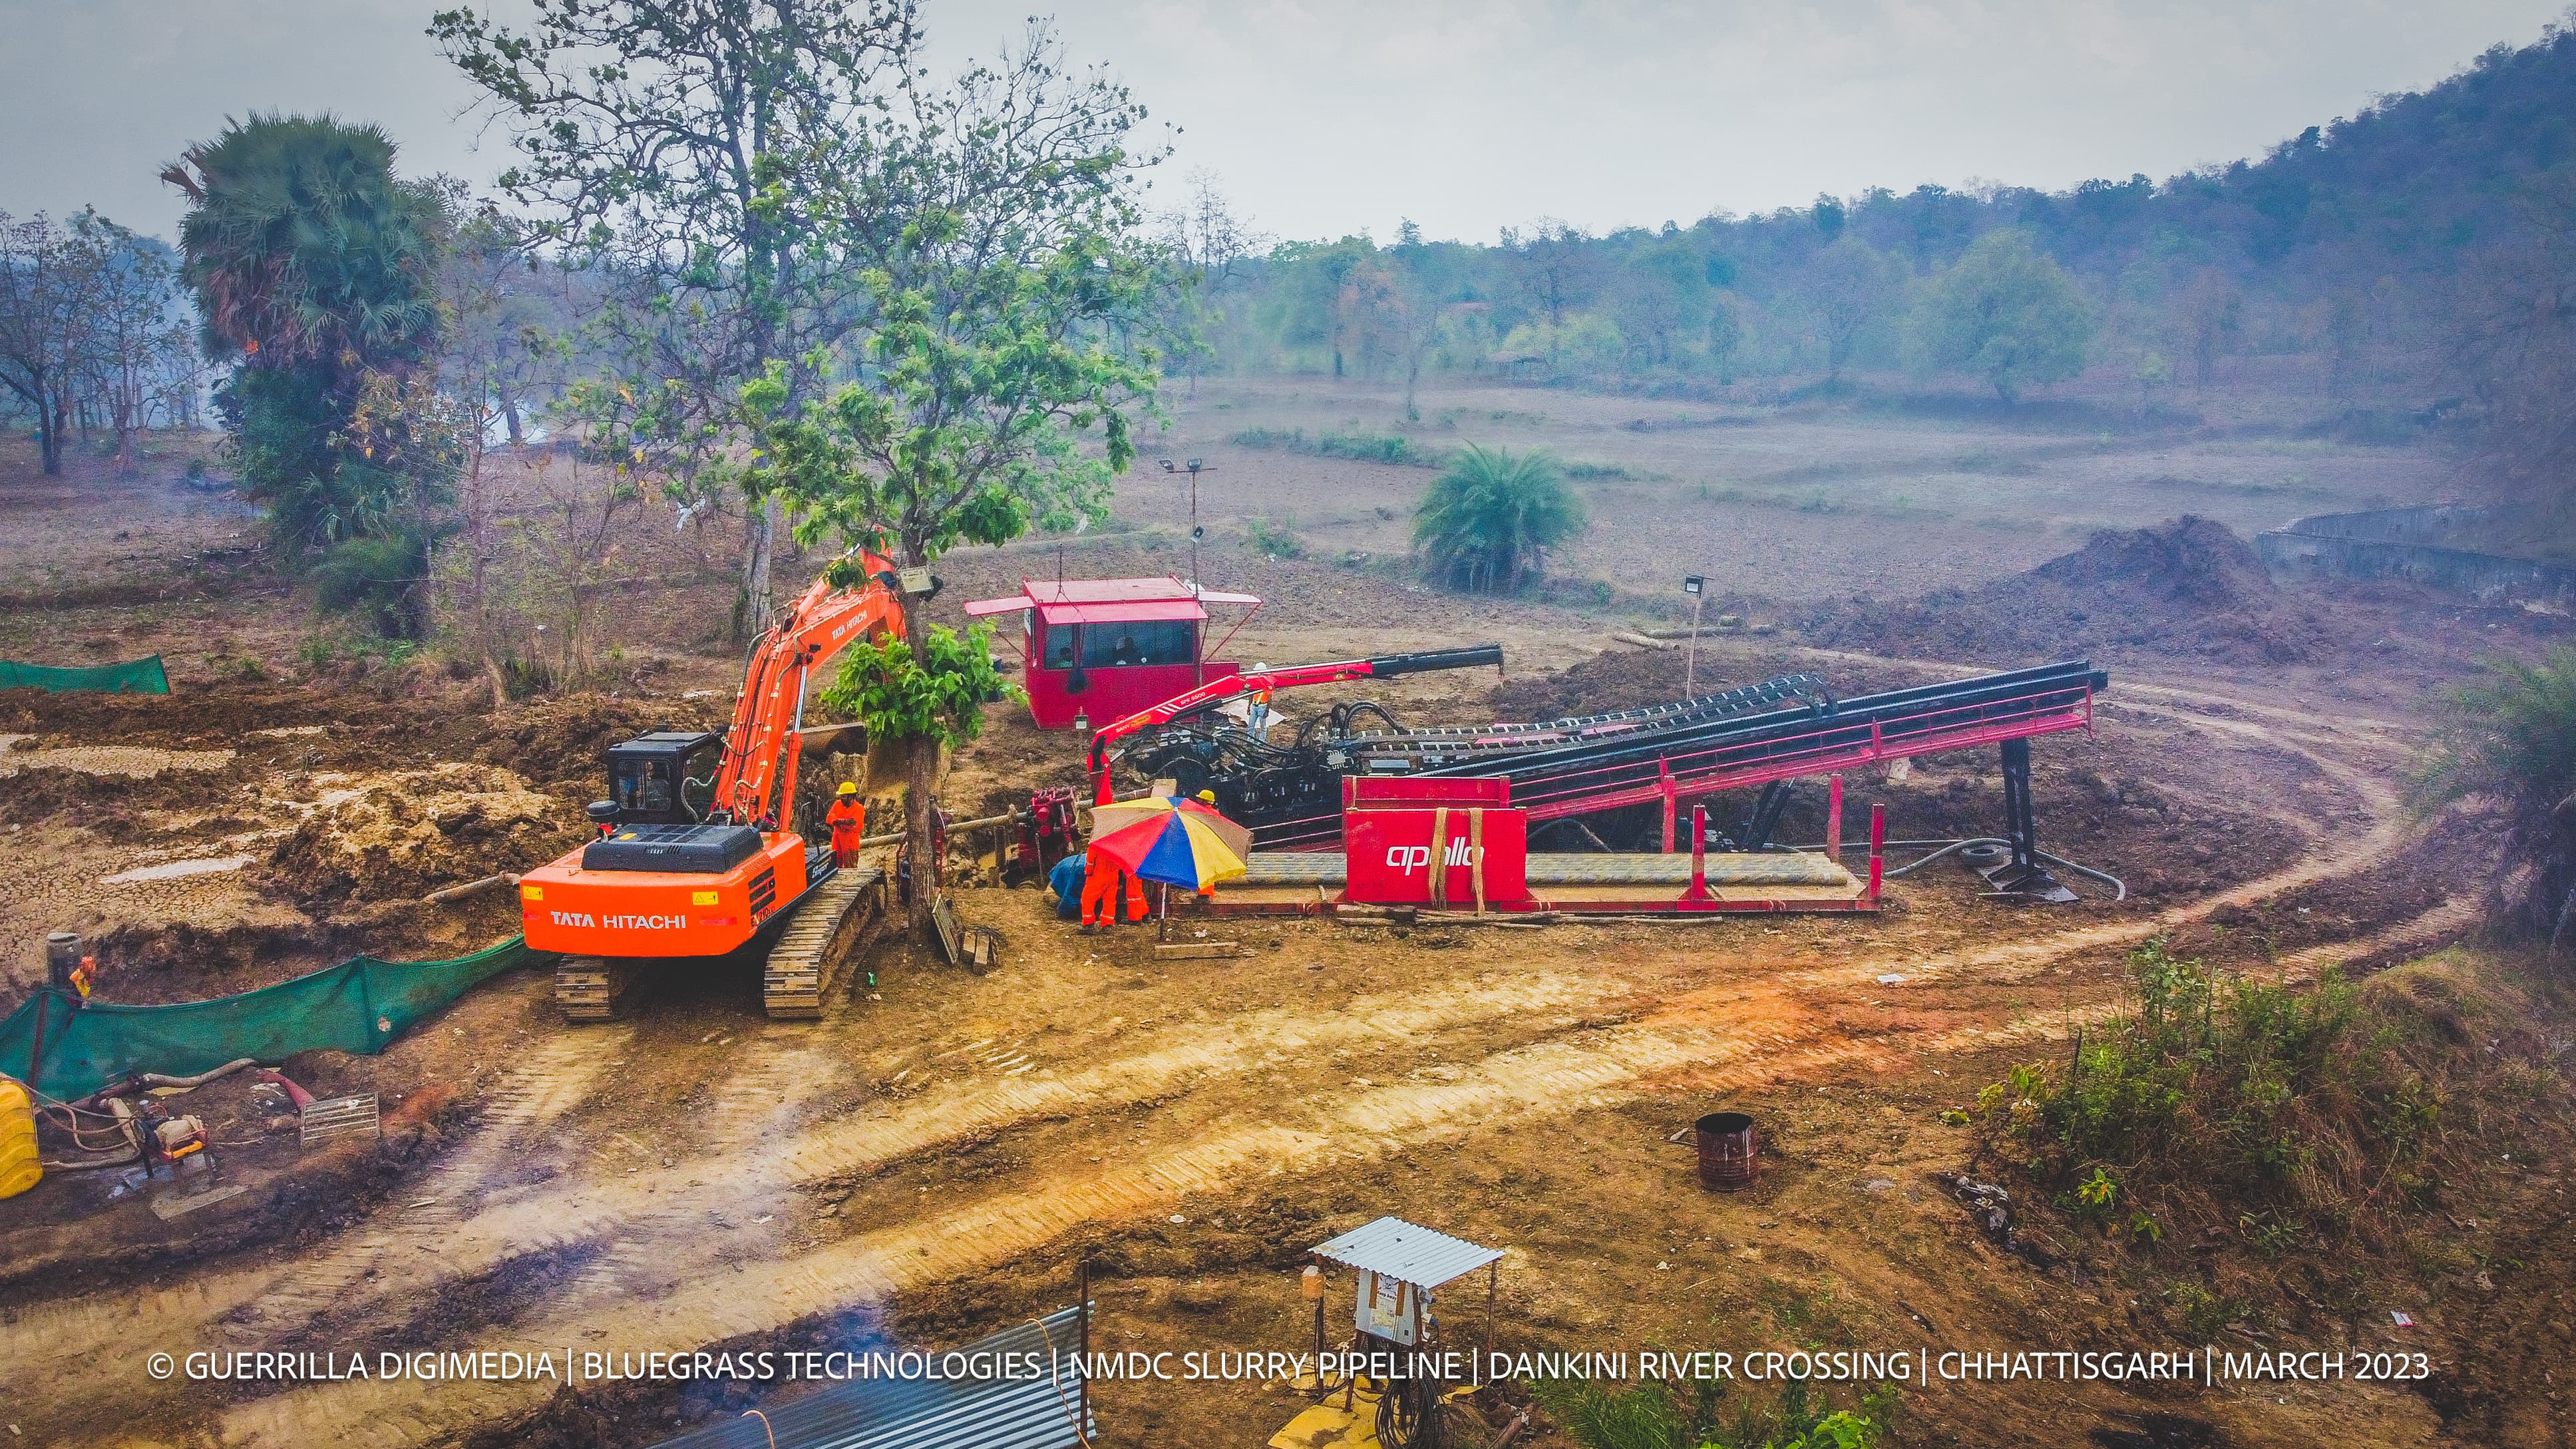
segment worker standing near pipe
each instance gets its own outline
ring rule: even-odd
[[[1087,933],[1097,927],[1106,927],[1118,918],[1122,882],[1125,901],[1125,919],[1131,922],[1147,919],[1149,908],[1139,879],[1127,871],[1121,863],[1094,847],[1086,853],[1081,930]]]
[[[859,844],[865,833],[866,805],[859,797],[857,784],[844,781],[838,788],[835,801],[825,813],[825,822],[830,831],[830,843],[836,869],[848,869],[856,862]]]

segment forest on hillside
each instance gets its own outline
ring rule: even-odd
[[[2503,421],[2564,393],[2576,311],[2576,31],[2553,26],[2534,45],[2494,47],[2447,81],[2306,129],[2262,155],[2162,179],[2094,180],[2060,193],[2018,187],[1878,189],[1752,217],[1726,213],[1597,235],[1545,219],[1483,243],[1426,240],[1409,223],[1394,237],[1272,243],[1232,214],[1213,177],[1191,176],[1188,203],[1165,219],[1168,240],[1197,278],[1180,372],[1317,372],[1368,378],[1475,375],[1687,393],[1741,382],[1830,380],[1851,369],[1896,370],[2018,389],[2104,368],[2149,407],[2176,389],[2212,386],[2234,355],[2303,359],[2307,381],[2326,402],[2377,407],[2378,426],[2396,431],[2466,407]],[[2564,439],[2496,439],[2498,470],[2526,476],[2564,465]],[[2002,336],[1960,316],[2000,311],[2009,319]]]

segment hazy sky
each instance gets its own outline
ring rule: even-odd
[[[1491,240],[1499,227],[1554,215],[1594,230],[1805,203],[1819,192],[1983,178],[2049,188],[2233,159],[2389,93],[2434,84],[2493,43],[2528,44],[2566,0],[2238,0],[2234,3],[2115,4],[2099,0],[1855,0],[1824,4],[1525,0],[1070,0],[1055,11],[1074,56],[1109,61],[1163,121],[1185,128],[1159,191],[1208,166],[1258,228],[1283,238],[1328,237],[1365,229],[1385,239],[1409,216],[1433,236]],[[66,212],[86,202],[137,228],[171,234],[180,203],[154,176],[187,143],[254,109],[327,110],[384,124],[401,144],[403,169],[488,180],[506,160],[500,138],[463,115],[474,98],[421,32],[437,0],[0,0],[0,210]],[[1017,29],[1032,0],[924,0],[925,21],[941,54],[988,52]]]

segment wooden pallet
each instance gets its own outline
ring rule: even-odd
[[[307,1147],[332,1138],[351,1135],[382,1136],[378,1096],[370,1094],[315,1100],[299,1111],[300,1145]]]
[[[605,1021],[614,1018],[631,981],[631,970],[624,962],[598,957],[558,956],[555,968],[555,1001],[564,1020],[569,1023]]]
[[[820,1016],[823,995],[836,983],[858,936],[877,909],[881,896],[882,870],[864,862],[843,869],[810,893],[769,953],[763,975],[763,997],[768,1016],[777,1019],[814,1019]]]

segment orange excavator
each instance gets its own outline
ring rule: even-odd
[[[567,1022],[606,1020],[614,1015],[637,966],[654,961],[728,956],[759,940],[768,943],[763,1000],[771,1017],[814,1018],[881,880],[873,866],[835,870],[830,851],[810,846],[792,827],[807,680],[852,641],[899,626],[898,573],[884,557],[862,551],[863,586],[835,586],[828,570],[756,644],[729,727],[721,732],[656,731],[612,746],[606,751],[609,797],[588,807],[598,838],[520,878],[526,944],[557,955],[556,1001]]]

